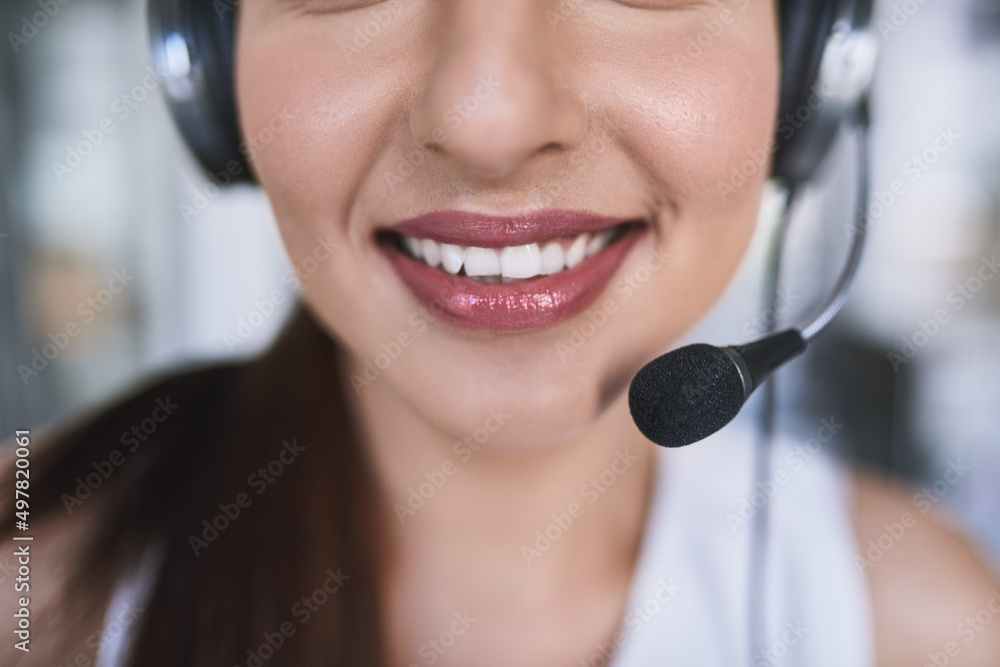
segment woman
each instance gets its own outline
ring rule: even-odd
[[[930,517],[917,516],[909,497],[859,475],[849,479],[821,455],[773,503],[785,531],[776,537],[766,650],[747,651],[745,532],[725,521],[744,490],[747,436],[726,432],[688,455],[655,450],[632,426],[624,391],[635,372],[699,320],[727,285],[751,238],[768,170],[722,196],[733,168],[772,139],[780,78],[774,2],[461,0],[373,3],[342,0],[249,0],[239,7],[235,90],[257,180],[269,195],[288,251],[300,274],[304,307],[269,354],[251,363],[199,370],[162,381],[76,427],[33,444],[35,531],[33,564],[35,632],[30,655],[7,646],[4,664],[114,664],[159,665],[539,665],[751,664],[1000,665],[1000,624],[961,625],[992,599],[993,578],[963,540]],[[878,561],[863,559],[865,544],[905,529]],[[697,50],[689,47],[713,20],[724,27]],[[355,39],[380,9],[378,34]]]

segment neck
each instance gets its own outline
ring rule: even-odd
[[[624,395],[574,437],[558,445],[542,448],[499,447],[483,440],[483,431],[466,436],[438,431],[395,394],[385,381],[366,388],[355,400],[363,437],[371,455],[387,512],[386,523],[396,559],[418,552],[439,564],[468,561],[471,554],[482,567],[491,562],[507,571],[513,567],[570,578],[597,571],[632,571],[640,544],[654,476],[653,447],[633,427]],[[485,426],[497,430],[508,417],[500,409]]]

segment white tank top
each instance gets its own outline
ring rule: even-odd
[[[875,661],[867,580],[853,562],[858,551],[850,517],[850,480],[847,472],[822,449],[818,440],[800,443],[777,439],[773,450],[771,483],[755,497],[752,475],[754,433],[734,426],[681,451],[657,448],[657,480],[643,544],[618,645],[609,667],[643,667],[666,664],[706,667],[768,667],[782,664],[791,667],[872,667]],[[766,584],[766,653],[751,656],[747,622],[749,562],[752,511],[766,499],[770,514]],[[595,645],[595,655],[612,647]]]
[[[770,488],[755,496],[751,477],[754,434],[734,424],[699,444],[680,450],[656,449],[656,481],[641,550],[621,631],[612,642],[596,642],[590,659],[579,662],[582,667],[646,667],[665,664],[699,667],[873,667],[874,661],[872,626],[866,577],[853,565],[857,549],[850,519],[849,476],[814,440],[812,446],[779,439],[775,444]],[[747,616],[751,512],[762,503],[768,490],[774,491],[766,502],[770,512],[766,603],[768,648],[765,654],[750,657]],[[103,643],[97,659],[97,667],[122,667],[139,622],[113,632],[119,610],[129,604],[144,608],[160,559],[152,549],[134,575],[120,582],[109,606]]]

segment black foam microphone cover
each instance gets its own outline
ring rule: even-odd
[[[798,331],[790,330],[746,345],[721,348],[704,344],[689,345],[659,357],[641,369],[632,382],[629,393],[629,406],[634,421],[644,435],[659,445],[672,448],[681,447],[700,441],[719,430],[735,418],[750,395],[777,368],[805,350],[805,343]]]

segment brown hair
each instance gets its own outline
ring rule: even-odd
[[[135,568],[148,548],[161,548],[162,559],[128,665],[190,667],[306,665],[373,667],[383,664],[377,582],[379,566],[379,508],[374,478],[345,399],[340,348],[301,307],[270,352],[253,361],[187,372],[155,383],[60,435],[32,454],[32,514],[59,513],[78,485],[126,441],[126,432],[147,419],[160,400],[177,406],[93,494],[102,498],[100,518],[79,555],[71,586],[61,604],[66,612],[81,599],[105,596],[110,583]],[[13,526],[13,517],[6,511],[2,526]]]

